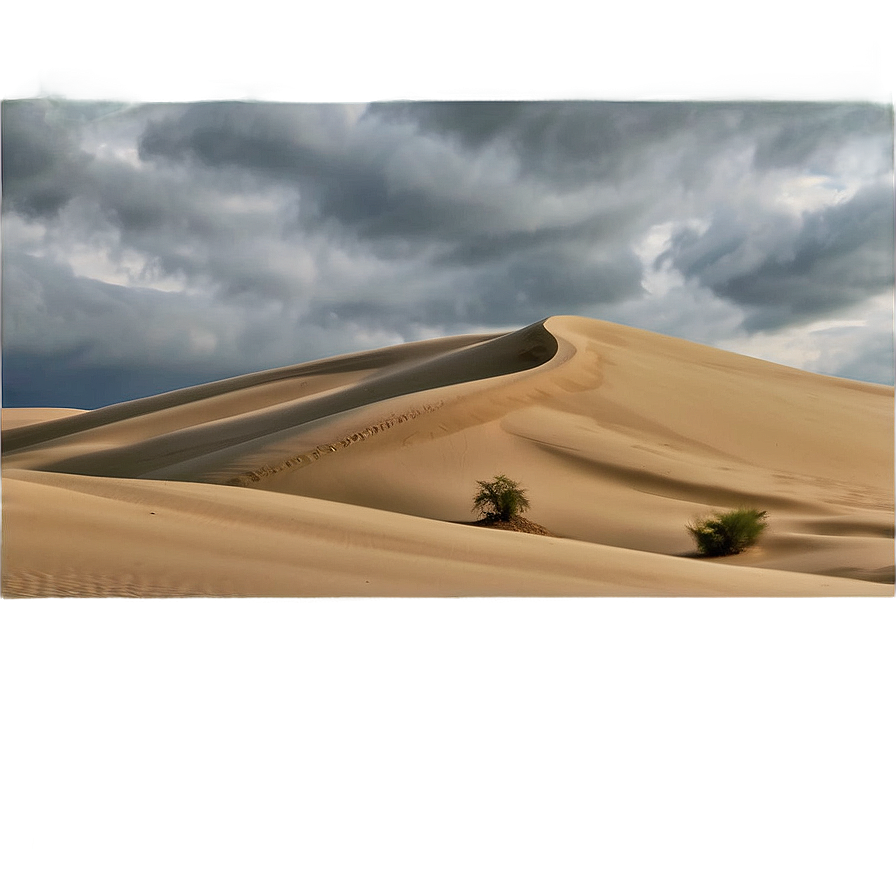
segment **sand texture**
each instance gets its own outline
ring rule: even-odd
[[[3,411],[3,596],[76,595],[440,596],[445,595],[892,595],[894,563],[893,388],[822,376],[627,327],[578,317],[555,317],[510,334],[436,339],[243,376],[85,412],[68,409],[8,409]],[[698,559],[685,525],[699,515],[744,504],[769,511],[769,528],[759,545],[734,558]],[[472,526],[475,483],[499,472],[518,480],[529,490],[529,518],[552,533],[551,537]]]

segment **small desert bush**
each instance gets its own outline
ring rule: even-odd
[[[530,507],[525,490],[521,488],[519,483],[502,474],[489,481],[477,481],[478,489],[473,501],[473,510],[478,512],[481,517],[490,520],[508,521],[517,516]]]
[[[767,512],[749,508],[741,508],[698,520],[687,527],[697,545],[699,553],[708,556],[724,556],[737,554],[754,544],[767,526],[766,520]]]

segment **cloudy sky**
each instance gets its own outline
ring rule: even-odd
[[[5,101],[2,118],[3,212],[3,404],[90,408],[231,375],[400,342],[451,334],[515,329],[556,313],[582,315],[628,324],[827,374],[893,384],[893,125],[890,107],[869,103],[703,103],[565,102],[317,104],[225,103],[140,105],[42,100]]]

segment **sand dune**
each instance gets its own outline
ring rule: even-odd
[[[513,333],[431,340],[243,376],[87,412],[35,409],[3,411],[3,594],[268,594],[272,595],[613,594],[893,594],[893,388],[820,376],[648,332],[583,318],[555,317]],[[769,510],[770,528],[760,546],[736,557],[710,561],[696,558],[685,525],[698,514],[747,503]],[[550,538],[469,527],[475,482],[503,471],[528,487],[532,518],[560,537]]]
[[[17,429],[85,413],[82,409],[58,408],[3,408],[2,413],[2,428],[5,435]]]

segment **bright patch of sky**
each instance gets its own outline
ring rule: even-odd
[[[851,199],[862,185],[857,181],[846,186],[838,177],[825,175],[801,175],[782,181],[775,196],[776,204],[797,216],[809,211],[813,211]]]
[[[786,328],[774,333],[758,333],[718,339],[717,347],[812,372],[892,384],[893,372],[892,354],[888,357],[885,352],[869,353],[869,345],[893,343],[894,311],[892,294],[883,294],[871,298],[853,309],[857,316],[847,319],[830,319]]]

